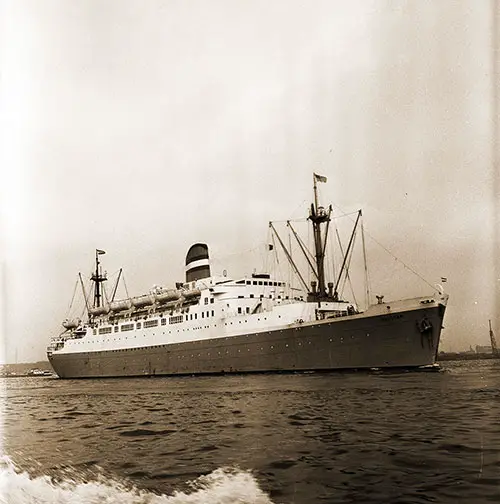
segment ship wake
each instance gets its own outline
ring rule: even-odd
[[[248,471],[229,468],[220,468],[208,474],[189,482],[189,491],[175,491],[171,495],[157,494],[137,488],[133,485],[100,476],[92,481],[82,479],[80,482],[77,477],[66,478],[59,482],[48,476],[33,477],[17,469],[10,459],[3,457],[1,461],[0,474],[0,504],[67,504],[72,503],[89,504],[232,504],[236,502],[240,504],[273,504],[268,495],[261,490],[255,477]]]

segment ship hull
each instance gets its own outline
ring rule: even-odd
[[[385,306],[353,316],[295,325],[280,329],[247,334],[145,347],[74,353],[50,353],[47,358],[60,378],[82,378],[230,373],[316,371],[380,368],[413,368],[435,364],[445,307],[441,304],[433,303],[429,305],[418,305],[395,311]]]

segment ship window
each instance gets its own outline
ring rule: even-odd
[[[161,325],[166,325],[166,318],[162,318],[161,321]]]
[[[97,330],[95,329],[93,329],[93,335],[97,335]]]
[[[254,294],[250,294],[249,296],[250,298],[254,298]]]
[[[104,327],[99,329],[99,334],[110,334],[112,331],[112,327]]]
[[[213,309],[211,313],[212,317],[214,316],[214,311]]]
[[[208,303],[208,298],[204,298],[204,304],[207,305]]]
[[[158,320],[156,319],[154,320],[149,320],[143,323],[145,328],[154,327],[158,326]]]
[[[177,316],[173,316],[169,318],[169,323],[172,324],[181,323],[183,320],[183,316],[181,315]]]
[[[241,314],[242,312],[242,308],[240,307],[238,307],[238,314]]]
[[[268,284],[268,282],[266,281],[264,281],[264,285],[267,286]]]
[[[204,312],[201,313],[202,318],[204,318]]]
[[[187,322],[189,319],[189,315],[186,314],[185,319]]]
[[[125,324],[121,326],[121,331],[130,331],[134,329],[134,324],[132,323],[128,324]]]
[[[136,325],[137,330],[138,329],[141,329],[141,324],[139,321]]]
[[[249,314],[250,312],[250,308],[248,307],[246,307],[246,313]]]
[[[257,281],[253,281],[253,285],[257,285]]]
[[[114,328],[114,332],[118,332],[119,328],[120,327],[116,326]]]
[[[239,298],[244,298],[244,296],[243,295],[239,295],[238,298],[241,299]]]
[[[263,285],[263,283],[264,282],[260,281],[259,280],[258,285]]]
[[[247,280],[246,283],[246,285],[251,285],[251,281]]]
[[[214,298],[211,298],[210,301],[210,303],[214,303]]]
[[[197,313],[195,313],[194,315],[195,321],[197,318]]]

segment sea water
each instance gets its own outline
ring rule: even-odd
[[[500,502],[500,360],[444,362],[440,372],[360,372],[317,374],[273,374],[197,377],[84,380],[64,380],[48,377],[7,378],[3,380],[2,435],[2,458],[0,462],[0,502],[12,504],[45,503],[168,504],[367,503],[469,503]]]

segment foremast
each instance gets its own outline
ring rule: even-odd
[[[100,265],[99,256],[106,253],[104,251],[96,248],[95,257],[96,265],[95,272],[92,272],[91,279],[94,283],[94,295],[93,308],[97,308],[102,307],[103,303],[101,299],[103,295],[102,292],[101,283],[107,280],[106,272],[103,275]]]

